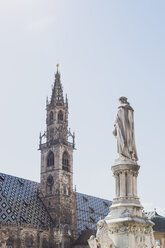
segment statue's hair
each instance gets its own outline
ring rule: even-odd
[[[119,100],[120,102],[129,104],[127,101],[127,97],[122,96],[122,97],[119,98]]]
[[[118,99],[121,101],[127,101],[127,97],[122,96]]]

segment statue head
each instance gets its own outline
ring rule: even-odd
[[[120,105],[121,104],[129,104],[127,101],[127,97],[122,96],[122,97],[119,98]]]

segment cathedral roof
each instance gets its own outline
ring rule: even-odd
[[[39,183],[24,179],[0,173],[0,222],[11,223],[24,223],[33,225],[38,226],[48,227],[53,224],[52,220],[47,210],[44,205],[39,196]]]
[[[76,191],[76,195],[77,215],[77,225],[78,231],[80,234],[83,230],[87,229],[96,229],[96,225],[97,223],[100,219],[104,219],[107,214],[108,214],[110,205],[112,204],[112,202],[107,200],[92,196],[86,195],[87,194],[77,193]]]
[[[24,223],[32,225],[45,227],[49,227],[53,225],[53,221],[41,199],[39,191],[40,187],[39,183],[6,174],[0,173],[0,223]],[[93,230],[96,229],[96,224],[99,220],[104,218],[108,214],[110,205],[113,203],[107,200],[92,196],[76,192],[76,203],[77,225],[78,233],[86,234],[90,232],[89,230]],[[165,232],[165,217],[161,216],[155,211],[147,213],[148,218],[154,222],[153,230],[157,232]],[[87,232],[83,231],[87,230]]]
[[[38,226],[48,227],[53,225],[53,222],[50,216],[48,211],[42,201],[39,192],[40,184],[29,180],[16,177],[0,173],[0,222],[7,223],[24,223],[33,225]],[[110,201],[80,193],[76,192],[76,201],[77,221],[77,225],[78,231],[80,234],[83,230],[96,229],[96,224],[99,220],[104,218],[108,214],[110,206],[112,202]]]
[[[153,222],[154,222],[155,225],[153,227],[153,231],[158,232],[165,232],[165,217],[160,215],[155,211],[150,212],[146,213],[149,219]]]

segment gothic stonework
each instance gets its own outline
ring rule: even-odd
[[[67,224],[69,227],[71,232],[76,235],[76,206],[75,195],[73,191],[73,161],[74,139],[74,134],[71,134],[70,129],[68,129],[68,102],[67,97],[65,101],[64,101],[62,85],[61,86],[60,74],[57,69],[55,77],[55,81],[50,102],[47,99],[47,104],[46,108],[47,112],[47,118],[46,120],[47,130],[44,134],[40,136],[41,164],[41,197],[51,216],[54,220],[55,225],[58,227],[62,224],[63,225]],[[71,136],[72,142],[68,141]],[[42,142],[43,138],[45,138],[45,142]]]
[[[60,74],[57,67],[54,84],[50,101],[47,100],[46,111],[46,131],[42,136],[40,133],[40,140],[39,149],[41,152],[41,169],[40,188],[38,188],[38,184],[24,179],[14,178],[4,175],[0,175],[0,202],[2,209],[0,207],[0,216],[4,222],[2,224],[0,218],[0,247],[24,248],[25,247],[52,248],[56,247],[61,248],[70,248],[77,235],[76,210],[76,196],[74,191],[73,193],[73,161],[74,139],[74,133],[72,134],[68,128],[68,98],[64,100],[62,84],[61,83]],[[7,198],[8,193],[6,190],[10,191],[10,197]],[[13,187],[8,186],[13,182]],[[3,191],[1,186],[5,184]],[[7,215],[9,215],[9,219],[7,219]]]
[[[1,223],[0,228],[0,247],[4,248],[9,247],[25,248],[32,247],[43,247],[47,248],[50,246],[44,246],[44,242],[42,241],[46,240],[49,244],[49,240],[51,235],[51,230],[49,229],[36,228],[36,227],[29,225],[24,225],[16,224],[18,225],[12,224],[13,225],[9,224],[3,225]]]

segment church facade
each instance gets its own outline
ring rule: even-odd
[[[40,183],[0,173],[0,247],[21,248],[55,248],[72,248],[70,247],[78,248],[89,247],[87,241],[91,235],[95,234],[96,224],[99,220],[104,218],[108,215],[110,207],[112,203],[111,201],[79,193],[73,190],[73,152],[75,148],[75,134],[71,132],[68,126],[68,98],[64,98],[60,75],[58,68],[55,76],[55,80],[50,101],[47,100],[46,113],[46,130],[40,137],[39,149],[41,153],[41,168]],[[159,223],[156,230],[156,237],[159,237]],[[160,230],[165,232],[165,228]]]

